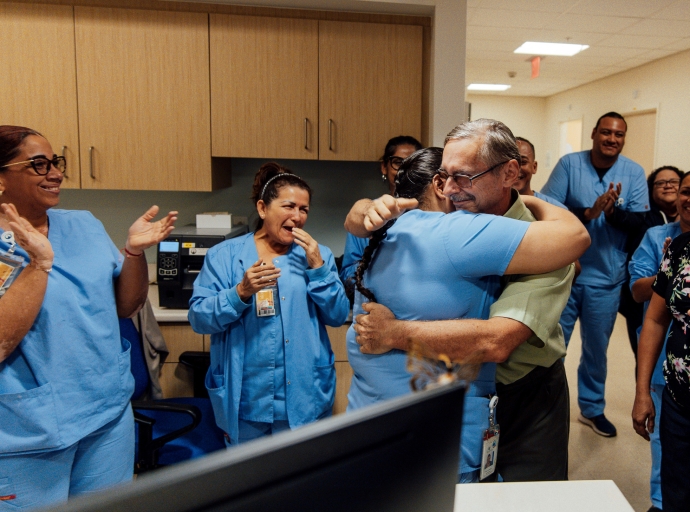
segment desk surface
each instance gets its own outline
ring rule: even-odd
[[[583,512],[635,512],[613,481],[609,480],[592,481],[529,482],[521,483],[495,483],[461,484],[456,486],[454,512],[492,511],[509,512]]]

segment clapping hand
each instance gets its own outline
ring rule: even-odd
[[[295,227],[291,230],[294,236],[295,243],[304,249],[305,251],[309,268],[315,269],[321,267],[324,263],[324,262],[321,256],[318,244],[306,231]]]
[[[146,249],[158,243],[168,237],[174,228],[174,223],[177,219],[177,211],[170,211],[165,217],[158,221],[152,222],[159,210],[159,207],[154,205],[145,213],[135,221],[129,229],[128,238],[125,247],[128,252],[135,254],[140,254]]]
[[[24,249],[29,255],[33,264],[38,268],[44,270],[49,270],[52,266],[54,255],[51,245],[47,237],[34,228],[29,221],[19,215],[15,206],[9,202],[1,205],[2,211],[6,215],[11,231],[13,232],[16,243]]]

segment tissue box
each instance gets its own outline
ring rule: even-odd
[[[232,215],[225,212],[209,212],[196,215],[196,227],[202,229],[209,229],[224,228],[231,229],[232,225],[231,219]]]

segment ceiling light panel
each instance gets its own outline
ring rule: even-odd
[[[513,52],[518,54],[539,55],[572,56],[590,47],[588,45],[570,44],[557,43],[535,42],[528,41],[524,43]]]
[[[468,90],[479,91],[504,91],[510,88],[512,85],[502,84],[487,84],[471,83],[467,88]]]

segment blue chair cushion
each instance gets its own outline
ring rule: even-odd
[[[204,398],[181,397],[162,400],[166,402],[179,403],[197,406],[202,414],[202,422],[193,430],[176,439],[165,444],[158,452],[158,464],[163,465],[170,465],[186,460],[195,458],[225,448],[224,435],[221,429],[217,427],[210,401]],[[141,413],[148,417],[156,420],[153,430],[154,439],[182,427],[190,422],[189,416],[182,414],[178,414],[162,411],[154,411],[146,410]],[[136,448],[138,454],[138,444]]]

